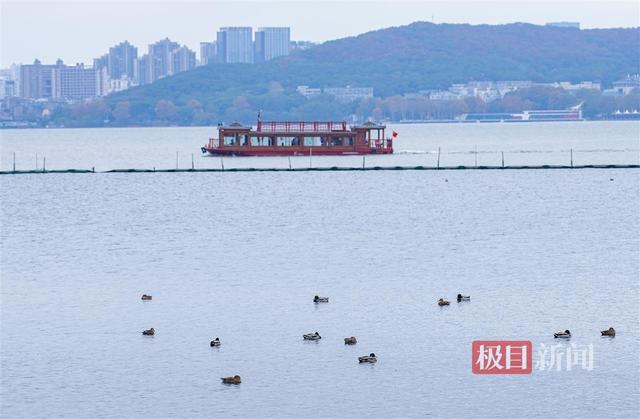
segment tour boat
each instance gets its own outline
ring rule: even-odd
[[[394,130],[391,138],[385,138],[385,132],[386,126],[370,122],[359,125],[349,125],[345,122],[323,121],[263,121],[259,118],[255,127],[234,123],[227,126],[220,124],[218,128],[218,137],[209,139],[209,143],[201,148],[202,152],[214,155],[243,156],[295,156],[393,154],[393,139],[398,135]]]

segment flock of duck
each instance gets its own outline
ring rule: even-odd
[[[369,355],[358,357],[359,363],[377,363],[377,358],[374,353],[370,353]],[[317,331],[312,333],[303,334],[303,340],[312,341],[317,341],[323,338],[321,336]],[[354,345],[357,343],[357,339],[355,336],[352,336],[344,338],[344,345]],[[312,301],[317,304],[329,302],[329,298],[316,295]]]
[[[571,338],[571,333],[568,329],[563,332],[558,332],[553,334],[554,338],[567,339]],[[601,331],[601,336],[605,336],[614,337],[616,333],[614,328],[610,327],[609,329]],[[458,303],[468,301],[470,301],[470,296],[465,296],[458,294],[456,299]],[[449,306],[451,303],[443,298],[441,298],[436,302],[440,306]]]
[[[241,378],[238,374],[234,376],[224,377],[221,378],[223,384],[232,384],[236,385],[241,383]],[[373,352],[368,355],[358,357],[359,363],[377,363],[377,357]],[[323,338],[317,331],[312,333],[303,334],[303,340],[310,341],[317,341]],[[563,332],[554,333],[554,338],[565,339],[571,338],[571,333],[568,329]],[[615,337],[615,328],[611,327],[609,329],[601,331],[601,336]],[[313,302],[317,304],[329,302],[329,297],[314,296]],[[358,339],[354,336],[344,338],[344,345],[355,345]],[[465,296],[459,293],[456,298],[457,303],[470,301],[470,296]],[[210,342],[210,347],[221,347],[221,340],[217,337]],[[155,330],[153,327],[143,331],[142,334],[146,336],[151,336],[155,335]],[[441,297],[436,303],[440,306],[449,306],[450,302]],[[152,300],[152,295],[143,294],[141,300],[148,301]]]
[[[554,333],[554,338],[567,339],[571,338],[571,333],[568,329],[563,332],[560,332]],[[601,336],[604,336],[615,337],[616,333],[614,328],[610,327],[609,329],[601,331]]]

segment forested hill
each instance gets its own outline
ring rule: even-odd
[[[640,72],[640,28],[580,30],[518,23],[505,25],[437,24],[418,22],[405,26],[388,28],[324,43],[307,50],[261,64],[210,65],[202,67],[107,97],[106,104],[112,112],[118,103],[126,103],[128,118],[140,121],[158,119],[157,105],[159,101],[170,101],[172,118],[178,124],[182,119],[173,116],[183,108],[185,124],[189,118],[187,105],[205,119],[194,123],[224,118],[254,119],[256,109],[264,109],[267,116],[283,117],[305,115],[312,111],[320,115],[331,114],[329,107],[323,114],[322,106],[332,106],[315,101],[313,109],[305,109],[313,104],[294,92],[298,85],[307,85],[313,87],[370,86],[374,88],[374,96],[382,98],[427,89],[444,89],[454,83],[462,83],[474,80],[530,80],[536,82],[571,81],[600,81],[605,86],[626,75]]]
[[[639,29],[602,29],[582,30],[523,24],[514,24],[495,26],[486,25],[436,24],[420,22],[406,26],[389,28],[324,43],[306,51],[259,65],[213,65],[173,77],[155,85],[141,88],[136,94],[153,94],[176,87],[182,88],[173,95],[204,94],[228,90],[242,90],[262,84],[264,88],[269,81],[279,81],[285,88],[299,85],[321,86],[337,86],[346,85],[373,86],[376,96],[383,97],[422,89],[445,88],[454,83],[475,80],[530,80],[539,82],[592,80],[607,83],[626,75],[640,72]],[[191,86],[195,91],[187,91]]]

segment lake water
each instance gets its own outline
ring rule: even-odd
[[[640,413],[640,198],[638,169],[576,170],[343,172],[188,173],[0,175],[1,391],[0,417],[128,418],[137,417],[638,417]],[[638,162],[638,123],[394,126],[408,140],[397,145],[406,151],[433,151],[440,144],[456,162],[476,158],[459,150],[509,150],[510,157],[553,164],[571,148],[583,150],[581,158],[607,163]],[[11,165],[11,151],[25,157],[45,150],[52,167],[142,167],[175,165],[175,149],[185,156],[202,143],[203,128],[2,131],[2,169]],[[558,344],[557,353],[590,348],[594,368],[540,369],[538,364],[530,375],[474,375],[471,371],[472,340],[531,339],[537,362],[542,348]],[[377,365],[359,365],[356,357],[374,352],[379,356]],[[240,386],[221,385],[220,376],[242,375]],[[571,329],[570,342],[554,342],[553,332]],[[433,159],[433,154],[405,153],[393,159]],[[304,342],[301,334],[318,331],[324,338],[318,342]],[[603,339],[598,331],[615,326],[617,337]],[[331,297],[329,304],[312,304],[315,294]],[[471,302],[455,303],[458,292],[471,295]],[[231,159],[224,166],[266,161]],[[344,346],[342,338],[356,335],[356,346]],[[450,307],[437,307],[440,296],[452,300]],[[209,348],[209,341],[218,335],[222,347]],[[196,165],[215,164],[215,159],[197,158]],[[154,337],[142,336],[140,331],[154,326]],[[142,293],[152,293],[154,301],[140,302]]]
[[[574,164],[640,164],[640,123],[636,121],[610,122],[514,123],[440,124],[421,125],[417,124],[390,125],[388,131],[395,130],[400,134],[394,143],[395,155],[367,156],[365,162],[366,166],[436,166],[440,147],[442,166],[475,165],[501,165],[503,152],[506,165],[570,165],[572,149]],[[46,130],[0,130],[1,144],[0,170],[12,170],[13,153],[16,152],[16,169],[29,170],[42,167],[44,158],[48,169],[95,169],[99,171],[113,169],[169,169],[177,167],[190,169],[192,161],[195,168],[221,168],[221,161],[219,157],[201,155],[200,148],[208,142],[208,138],[217,135],[217,127],[179,128],[56,129]],[[291,157],[291,167],[362,167],[362,156],[314,156],[310,157]],[[288,168],[288,158],[276,157],[224,158],[224,168]]]

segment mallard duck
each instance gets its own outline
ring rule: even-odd
[[[563,332],[554,333],[554,338],[564,338],[566,339],[571,338],[571,334],[569,330],[566,330]]]
[[[320,297],[316,295],[315,297],[314,295],[314,303],[328,303],[329,301],[329,297]]]
[[[217,347],[221,346],[221,343],[218,337],[215,338],[215,339],[210,342],[210,346],[213,347]]]
[[[304,334],[303,337],[304,340],[313,340],[313,341],[322,339],[318,332],[316,332],[314,333]]]
[[[357,342],[357,340],[355,336],[350,336],[352,337],[348,337],[344,338],[344,343],[347,345],[355,345]]]
[[[374,353],[370,353],[369,356],[363,356],[358,358],[360,364],[361,363],[376,363],[377,361],[376,355]]]
[[[152,296],[151,295],[143,294],[141,298],[144,301],[152,300]]]
[[[601,331],[601,335],[604,336],[616,337],[615,336],[616,333],[614,328],[612,327],[611,327],[607,330]]]
[[[153,336],[155,334],[155,330],[153,327],[147,330],[145,330],[141,333],[144,335]]]
[[[468,301],[470,301],[470,296],[464,296],[460,294],[458,294],[457,297],[457,302]]]
[[[237,385],[241,383],[241,378],[239,375],[235,375],[235,376],[226,377],[222,377],[221,379],[224,384],[233,384]]]
[[[446,306],[450,305],[450,302],[445,300],[442,298],[441,297],[438,301],[438,305],[441,306]]]

